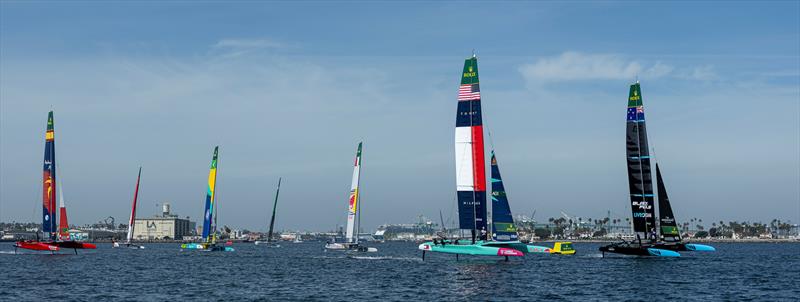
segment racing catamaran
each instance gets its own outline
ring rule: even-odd
[[[255,245],[264,245],[268,247],[274,247],[276,248],[281,246],[273,241],[273,230],[275,219],[276,213],[276,209],[279,193],[280,192],[281,178],[279,178],[275,197],[273,205],[273,209],[268,231],[267,240],[265,241],[255,241]]]
[[[132,243],[134,233],[136,212],[138,195],[140,182],[141,172],[142,168],[139,166],[139,170],[136,183],[129,222],[128,227],[126,238],[126,242],[122,244],[118,242],[114,242],[113,245],[114,248],[118,248],[123,246],[135,249],[144,249],[144,246],[139,245]]]
[[[330,242],[325,245],[325,249],[330,250],[339,250],[363,252],[377,252],[377,248],[360,245],[358,235],[360,228],[360,217],[361,215],[359,201],[360,203],[360,174],[362,162],[362,148],[363,142],[359,142],[355,159],[351,186],[351,190],[349,196],[349,207],[345,242],[341,243],[334,242]]]
[[[209,172],[207,194],[205,202],[204,221],[202,235],[202,242],[196,243],[186,243],[181,245],[181,249],[212,251],[234,251],[233,247],[218,245],[217,242],[217,237],[216,233],[217,223],[216,224],[217,218],[216,213],[217,205],[215,201],[216,194],[215,190],[216,186],[216,181],[218,162],[218,146],[215,146]]]
[[[670,257],[680,257],[679,251],[715,251],[713,247],[707,245],[683,243],[680,235],[677,226],[658,165],[656,165],[656,176],[658,195],[659,223],[655,219],[655,196],[653,192],[651,165],[645,119],[640,85],[638,81],[630,86],[627,110],[626,127],[626,147],[629,187],[635,240],[610,244],[599,248],[604,256],[606,252],[630,255]]]
[[[505,256],[506,261],[511,256],[522,256],[528,253],[559,253],[570,254],[574,253],[570,244],[563,244],[564,250],[557,250],[546,247],[525,244],[519,241],[517,230],[515,226],[495,155],[491,151],[491,181],[492,219],[491,228],[487,228],[486,184],[483,127],[477,58],[474,54],[465,60],[458,96],[455,136],[456,184],[460,230],[470,230],[471,238],[441,238],[420,244],[418,248],[423,251],[422,258],[429,251],[455,254],[497,256]]]
[[[15,253],[17,248],[42,251],[49,251],[53,252],[58,251],[62,248],[73,249],[77,255],[77,249],[95,249],[96,245],[89,243],[79,242],[72,240],[69,234],[65,205],[62,192],[60,198],[59,211],[60,219],[56,219],[56,188],[57,180],[54,131],[54,122],[53,111],[49,111],[48,116],[45,145],[43,173],[43,178],[42,182],[43,186],[42,197],[43,203],[41,240],[29,240],[19,241],[15,243]],[[59,225],[56,220],[61,220]],[[38,231],[36,236],[39,237]]]

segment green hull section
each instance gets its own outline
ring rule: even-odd
[[[441,241],[433,242],[427,242],[420,244],[418,248],[423,251],[469,255],[492,256],[522,256],[530,253],[553,254],[562,254],[571,255],[576,253],[569,242],[557,242],[553,248],[542,246],[530,245],[516,241],[509,242],[485,241],[479,241],[474,244],[456,244],[452,241],[446,240],[443,245]]]
[[[489,242],[479,241],[474,244],[456,244],[448,241],[444,244],[431,242],[427,242],[420,244],[418,248],[421,250],[426,251],[467,255],[490,256],[524,256],[523,252],[514,248],[510,247],[511,243]]]

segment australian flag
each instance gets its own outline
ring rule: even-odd
[[[643,121],[644,117],[643,106],[638,106],[636,107],[629,107],[627,110],[627,121]]]

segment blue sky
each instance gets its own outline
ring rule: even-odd
[[[796,2],[598,2],[438,2],[277,2],[189,3],[121,2],[113,4],[3,1],[0,10],[0,221],[38,221],[40,173],[46,112],[55,109],[57,154],[71,223],[91,223],[110,215],[125,221],[138,165],[144,165],[139,214],[150,215],[158,202],[170,201],[176,212],[196,218],[201,215],[206,175],[213,145],[220,145],[219,199],[222,223],[263,230],[277,177],[284,177],[278,224],[281,228],[329,229],[344,223],[352,160],[358,140],[364,140],[364,224],[412,222],[419,213],[434,218],[441,208],[447,221],[455,218],[453,140],[456,91],[463,60],[474,49],[478,52],[485,116],[515,214],[537,212],[536,218],[556,217],[563,211],[571,215],[628,217],[624,141],[625,100],[630,82],[641,80],[651,143],[658,158],[678,219],[731,220],[800,220],[800,4]]]

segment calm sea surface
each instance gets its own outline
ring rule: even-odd
[[[371,244],[379,249],[378,253],[350,255],[340,252],[324,252],[322,242],[286,243],[280,248],[267,248],[244,243],[235,244],[236,252],[181,252],[178,244],[147,244],[145,250],[111,249],[109,244],[100,244],[97,250],[61,255],[35,254],[26,250],[14,256],[12,243],[0,243],[0,301],[26,301],[42,299],[65,301],[101,301],[114,300],[137,301],[184,301],[281,300],[324,301],[380,300],[409,301],[421,300],[530,301],[541,299],[568,301],[589,300],[721,300],[800,301],[800,243],[713,243],[719,251],[710,253],[684,252],[681,258],[630,257],[620,256],[601,258],[597,243],[575,243],[578,254],[573,256],[531,255],[505,262],[498,258],[463,257],[459,262],[452,255],[430,254],[423,263],[414,243],[393,243]]]

